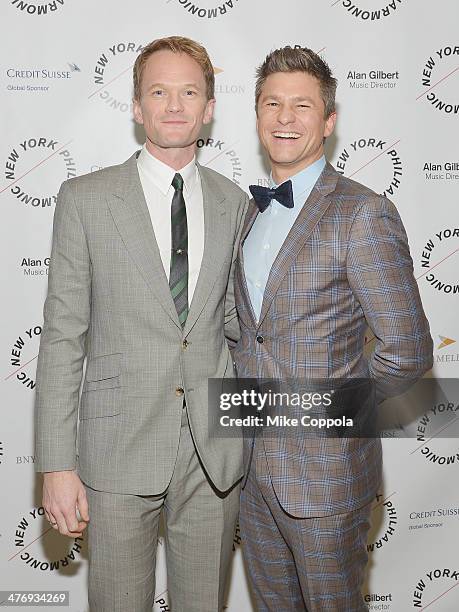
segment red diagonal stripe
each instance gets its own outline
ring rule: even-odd
[[[156,600],[166,593],[168,590],[169,589],[165,589],[164,591],[157,595],[155,593],[155,600]]]
[[[428,273],[457,252],[459,249],[459,247],[452,252],[444,258],[431,267],[423,273],[418,277],[416,277],[416,280],[418,280]]]
[[[380,153],[370,160],[365,164],[349,175],[349,178],[351,178],[361,170],[367,166],[372,163],[382,155],[400,142],[400,139],[385,149]]]
[[[5,378],[4,379],[5,381],[12,377],[13,376],[18,372],[21,370],[34,360],[37,359],[38,355],[36,355],[36,356],[27,362],[19,368],[13,372]]]
[[[392,493],[380,502],[373,507],[372,512],[377,508],[379,507],[386,502],[389,498],[393,496],[396,492],[394,492]]]
[[[133,63],[105,84],[104,84],[98,89],[88,96],[88,99],[92,98],[95,95],[110,84],[112,83],[119,78],[125,73],[133,68],[134,64],[135,63]]]
[[[458,70],[459,70],[459,66],[458,66],[444,77],[438,81],[433,85],[426,90],[415,99],[417,100],[421,98],[440,83],[447,79],[448,78],[455,72]]]
[[[49,527],[49,528],[45,530],[45,531],[32,541],[30,543],[23,547],[16,553],[11,557],[7,560],[10,561],[13,559],[18,555],[24,550],[31,546],[32,544],[46,535],[49,531],[53,529],[53,527]]]
[[[235,143],[232,144],[222,151],[221,151],[215,156],[202,165],[204,165],[208,166],[213,162],[221,155],[231,149],[237,142],[236,140]]]
[[[433,439],[437,437],[440,433],[446,429],[455,422],[459,419],[459,417],[455,417],[454,419],[436,432],[430,438],[426,440],[419,446],[417,448],[410,452],[410,456],[416,452],[421,448],[424,446]]]
[[[0,194],[7,190],[13,185],[47,161],[72,142],[72,140],[70,140],[52,153],[52,154],[47,157],[34,166],[19,177],[0,190]]]
[[[422,612],[422,610],[425,610],[445,595],[454,588],[458,586],[459,584],[459,582],[458,582],[452,586],[448,589],[421,609],[421,611]]]

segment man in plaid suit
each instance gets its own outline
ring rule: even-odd
[[[395,206],[384,197],[336,172],[324,157],[323,142],[334,130],[336,81],[326,63],[311,50],[286,47],[272,52],[258,69],[256,88],[257,130],[271,166],[271,188],[250,187],[253,195],[241,239],[235,289],[242,336],[233,354],[240,378],[291,380],[367,378],[374,383],[378,402],[391,392],[405,389],[432,367],[432,342],[415,279],[405,231]],[[353,437],[307,436],[300,430],[275,436],[263,429],[260,435],[245,439],[246,480],[242,495],[240,520],[246,562],[258,611],[359,612],[366,610],[360,591],[367,559],[366,544],[371,504],[381,480],[381,444],[378,437]],[[368,324],[375,338],[372,355],[364,356],[365,332]]]

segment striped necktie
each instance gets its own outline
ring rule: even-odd
[[[181,325],[184,326],[188,312],[188,237],[186,208],[183,193],[183,177],[177,172],[172,181],[172,185],[175,191],[173,196],[171,208],[171,249],[172,247],[170,268],[169,285]]]

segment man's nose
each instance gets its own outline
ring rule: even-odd
[[[183,104],[179,93],[172,93],[168,96],[167,103],[167,111],[172,112],[179,112],[183,110]]]
[[[280,107],[278,115],[278,121],[283,125],[290,123],[294,121],[295,121],[295,115],[292,108],[288,105],[284,105]]]

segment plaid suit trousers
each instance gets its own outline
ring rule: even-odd
[[[283,510],[272,486],[261,435],[257,435],[250,473],[241,497],[240,522],[244,558],[258,612],[367,612],[361,593],[367,559],[366,541],[369,528],[370,503],[354,511],[317,518],[300,518],[291,516]]]

